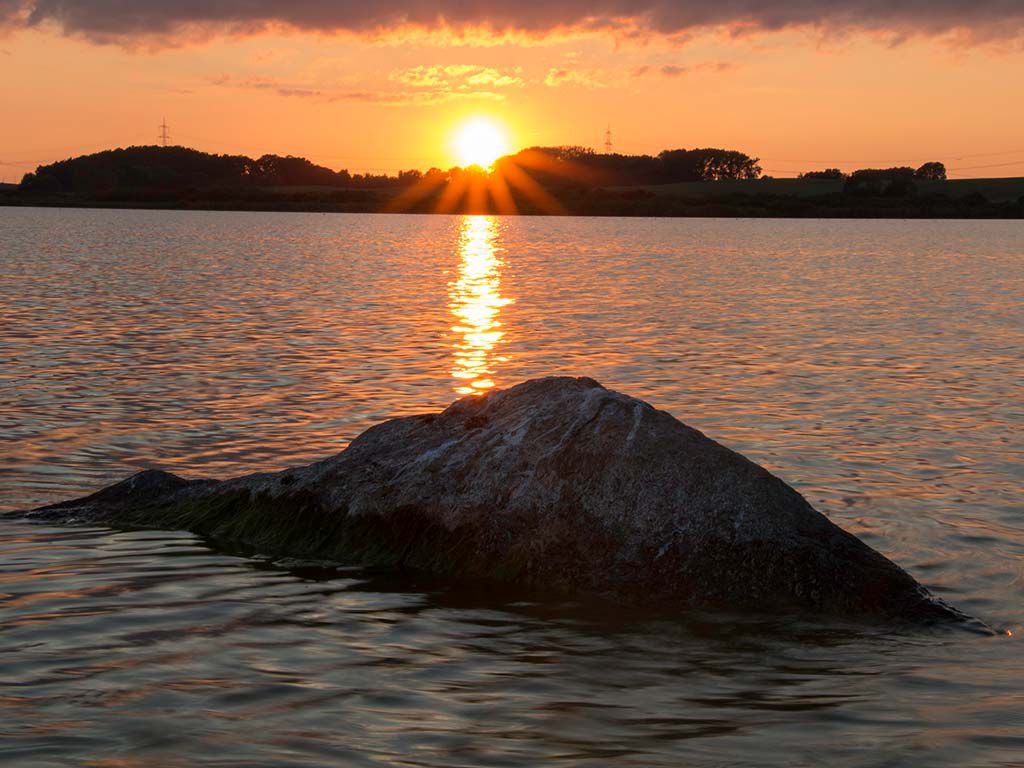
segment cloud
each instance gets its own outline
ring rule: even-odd
[[[418,88],[430,88],[451,91],[467,91],[484,87],[495,88],[521,87],[525,85],[520,68],[500,69],[475,65],[460,64],[443,66],[419,66],[391,73],[388,79]]]
[[[583,70],[577,70],[565,68],[551,68],[544,80],[544,85],[551,87],[558,87],[570,85],[592,88],[602,88],[606,85],[594,72]]]
[[[892,38],[945,35],[964,41],[1018,38],[1024,35],[1024,3],[1018,0],[721,0],[712,4],[701,0],[524,0],[512,4],[504,0],[441,0],[431,3],[415,0],[119,0],[0,0],[0,26],[55,25],[67,34],[126,45],[171,45],[219,33],[250,34],[277,27],[324,33],[346,32],[376,37],[396,30],[491,35],[522,35],[534,38],[568,33],[577,34],[613,31],[626,36],[647,35],[684,36],[694,30],[721,28],[740,34],[806,26],[826,31],[858,29],[884,33]]]
[[[465,77],[465,86],[486,86],[502,88],[505,87],[521,87],[525,84],[522,78],[515,74],[504,74],[494,69],[485,69]]]
[[[421,65],[410,69],[391,73],[390,79],[415,87],[433,88],[444,87],[447,83],[446,75],[443,67],[429,67]]]

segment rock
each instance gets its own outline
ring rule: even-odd
[[[812,508],[800,494],[764,469],[646,403],[605,388],[589,378],[537,379],[483,396],[462,398],[441,413],[394,419],[368,429],[342,453],[306,467],[222,481],[189,481],[158,471],[143,472],[89,497],[36,510],[29,515],[60,521],[83,521],[126,527],[186,529],[232,545],[272,555],[412,568],[461,578],[497,580],[681,611],[691,607],[810,612],[916,621],[961,620],[963,615],[934,598],[903,570]]]

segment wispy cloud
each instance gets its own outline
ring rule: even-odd
[[[320,86],[301,84],[273,78],[255,77],[236,78],[228,74],[222,74],[209,80],[210,85],[244,90],[272,92],[281,97],[317,100],[327,102],[349,101],[393,106],[418,105],[424,106],[458,100],[501,100],[505,97],[497,92],[482,90],[453,91],[445,89],[411,90],[365,89],[350,89],[338,86]]]
[[[695,74],[724,72],[735,68],[735,63],[726,61],[715,61],[689,64],[642,65],[631,72],[630,77],[635,79],[655,75],[667,78],[676,78]]]
[[[688,65],[676,65],[670,64],[661,66],[658,70],[662,76],[672,78],[691,74],[706,73],[714,73],[723,72],[734,68],[733,62],[719,61],[717,62],[706,62]]]

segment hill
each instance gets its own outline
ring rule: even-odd
[[[200,191],[221,190],[239,191],[278,187],[378,188],[399,185],[402,177],[352,175],[346,170],[334,171],[301,157],[266,155],[256,159],[244,156],[211,154],[184,147],[134,146],[77,157],[40,167],[33,173],[26,174],[19,187],[20,192],[37,196],[68,196],[99,201],[126,199],[161,199],[188,196]]]

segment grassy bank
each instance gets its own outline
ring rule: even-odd
[[[783,179],[765,178],[754,180],[740,180],[705,182],[687,182],[672,184],[616,188],[620,191],[639,190],[659,195],[695,198],[719,198],[733,195],[795,197],[801,198],[836,195],[843,193],[845,181],[837,179]],[[1024,178],[997,178],[959,179],[939,181],[915,180],[914,185],[916,196],[944,196],[954,199],[980,194],[991,202],[1016,202],[1024,197]]]

